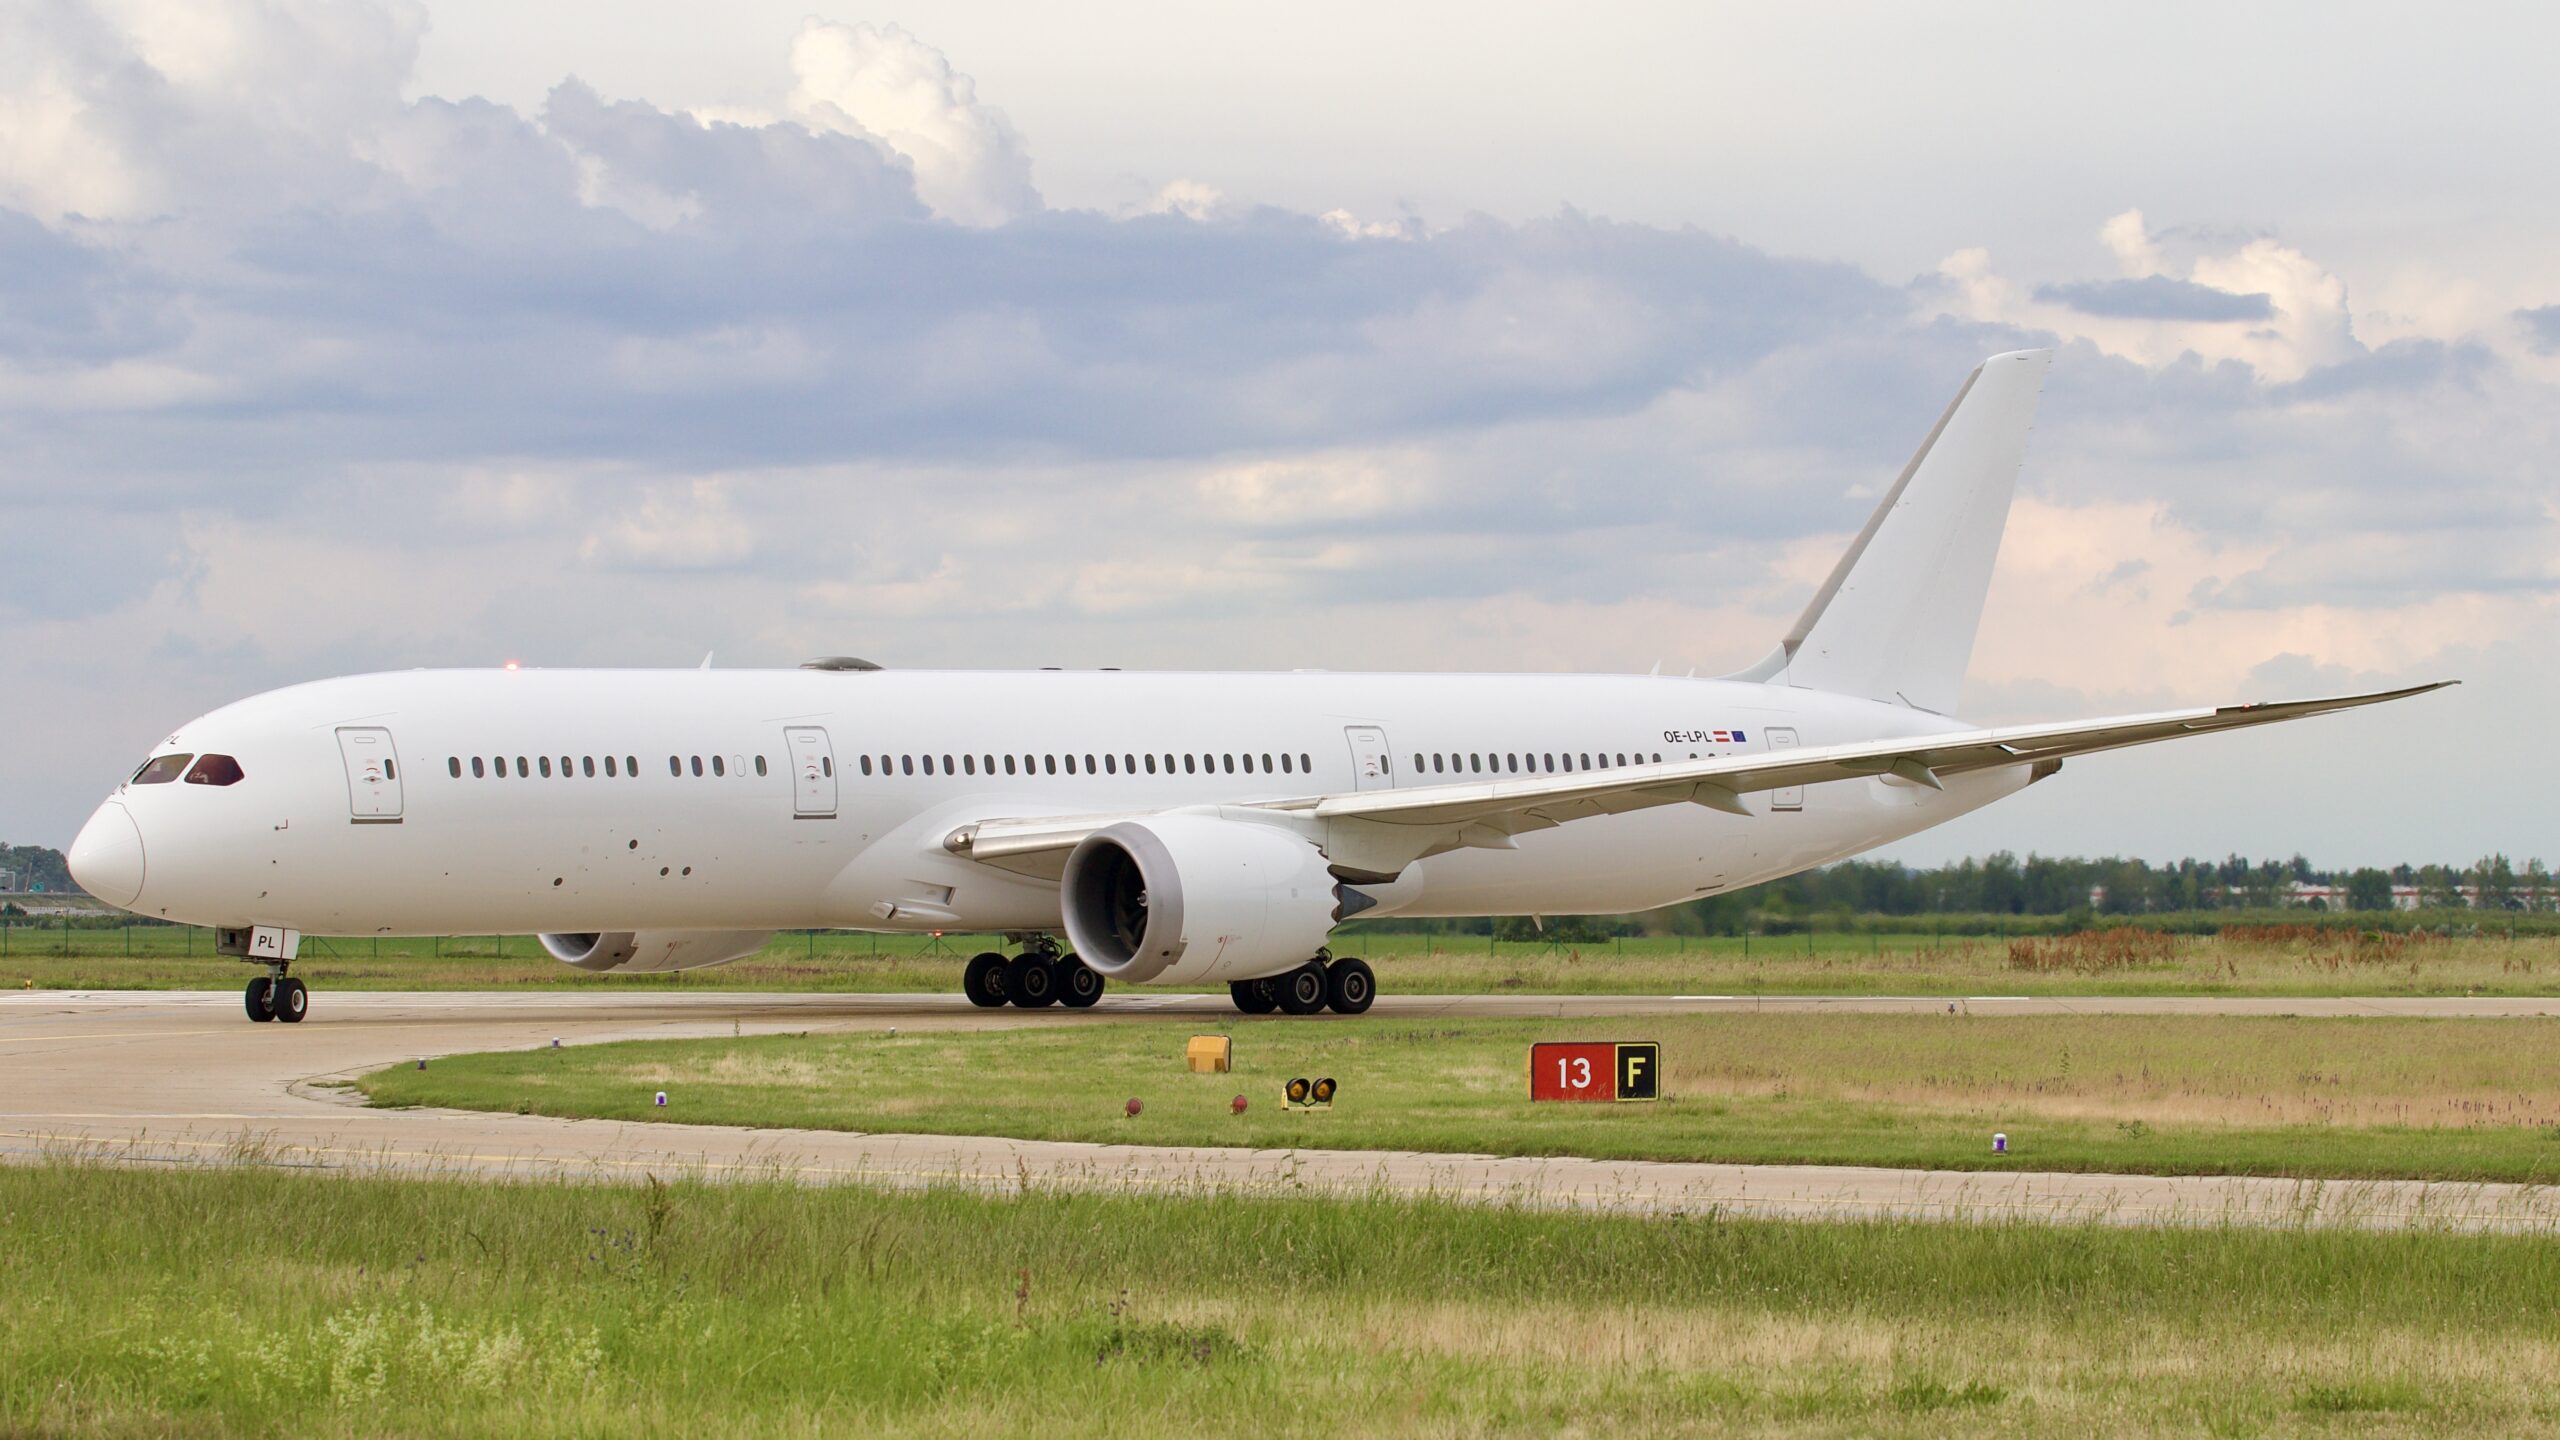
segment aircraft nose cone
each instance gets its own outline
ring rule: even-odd
[[[144,851],[138,828],[127,810],[119,803],[110,800],[96,811],[75,839],[65,860],[75,881],[91,895],[120,907],[131,907],[142,890],[145,871]]]

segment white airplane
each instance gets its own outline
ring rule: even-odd
[[[1360,1013],[1376,993],[1370,966],[1325,950],[1336,924],[1352,917],[1638,912],[1765,881],[1860,852],[1969,812],[2054,774],[2065,757],[2346,709],[2436,688],[1988,730],[1953,719],[2049,351],[1996,355],[1974,371],[1777,649],[1735,676],[891,671],[841,658],[781,671],[418,670],[297,684],[218,709],[173,733],[85,824],[67,858],[85,890],[132,911],[219,929],[219,949],[267,966],[245,994],[250,1019],[300,1021],[309,997],[290,969],[302,937],[533,932],[556,959],[594,973],[680,971],[754,954],[777,929],[1002,932],[1020,951],[975,957],[963,985],[978,1005],[1092,1005],[1109,982],[1228,985],[1240,1010]]]

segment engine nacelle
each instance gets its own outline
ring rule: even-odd
[[[581,970],[599,973],[662,973],[721,965],[753,954],[762,948],[774,932],[670,930],[634,932],[543,934],[538,939],[551,957]]]
[[[1283,828],[1204,815],[1173,814],[1114,824],[1087,836],[1069,853],[1060,882],[1064,925],[1079,957],[1094,970],[1114,980],[1190,983],[1252,979],[1284,972],[1314,957],[1345,910],[1346,896],[1313,843]],[[1366,907],[1361,896],[1349,902],[1352,911]]]

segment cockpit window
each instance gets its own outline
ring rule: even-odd
[[[137,785],[170,783],[177,780],[184,773],[193,756],[187,752],[153,757],[135,773],[130,782]]]
[[[186,783],[203,785],[226,786],[236,784],[244,778],[241,767],[233,757],[217,754],[206,754],[199,758],[185,776]]]

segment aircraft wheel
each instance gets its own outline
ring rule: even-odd
[[[1365,1012],[1374,1001],[1376,990],[1374,972],[1362,959],[1345,958],[1332,961],[1326,968],[1327,1004],[1337,1013],[1352,1015]]]
[[[248,981],[244,997],[247,1017],[254,1022],[267,1022],[276,1018],[272,1006],[273,980],[269,977],[262,976]]]
[[[304,982],[297,978],[289,977],[275,983],[273,995],[273,1013],[277,1022],[300,1023],[308,1013],[308,992]]]
[[[1105,978],[1071,953],[1060,958],[1053,968],[1060,1003],[1069,1008],[1089,1008],[1099,1001],[1106,988]]]
[[[1058,979],[1050,957],[1027,952],[1007,964],[1005,989],[1008,999],[1016,1006],[1028,1009],[1045,1007],[1056,1002],[1059,997]]]
[[[963,983],[964,994],[973,1005],[983,1008],[997,1008],[1007,1003],[1006,984],[1009,968],[1008,958],[998,952],[984,952],[972,958],[964,970]]]
[[[1279,1001],[1277,984],[1275,978],[1266,977],[1253,980],[1230,982],[1231,1001],[1239,1011],[1246,1014],[1269,1014],[1278,1007]]]
[[[1324,1008],[1327,1000],[1327,976],[1322,962],[1312,961],[1276,978],[1279,1008],[1286,1013],[1300,1016],[1316,1014]]]

